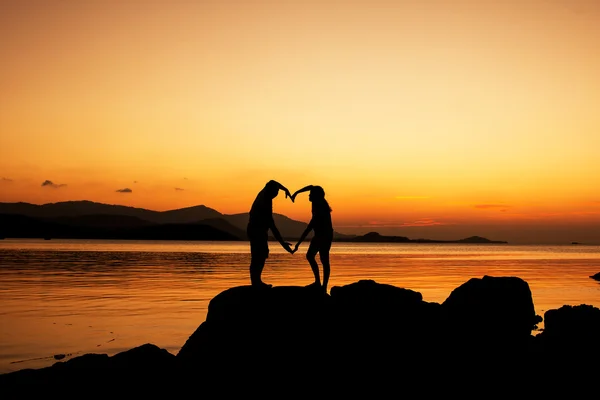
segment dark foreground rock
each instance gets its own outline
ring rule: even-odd
[[[176,356],[149,344],[110,357],[100,354],[89,354],[37,370],[26,370],[0,375],[0,387],[26,392],[42,385],[65,387],[77,384],[113,390],[123,387],[142,389],[172,388],[225,392],[261,393],[259,386],[267,382],[289,391],[300,388],[335,389],[337,394],[350,393],[358,386],[394,390],[446,391],[463,388],[479,388],[500,390],[528,390],[527,394],[555,393],[557,385],[584,387],[593,385],[592,377],[599,372],[597,360],[600,352],[596,342],[600,331],[600,310],[589,305],[567,306],[545,312],[545,330],[537,336],[532,335],[542,318],[536,314],[528,284],[519,277],[487,277],[471,279],[454,290],[443,304],[424,302],[420,293],[411,290],[364,280],[340,287],[332,287],[330,296],[304,287],[276,287],[269,289],[256,289],[248,286],[234,287],[224,291],[211,300],[206,318],[191,335]]]

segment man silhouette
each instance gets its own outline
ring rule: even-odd
[[[287,252],[293,254],[290,243],[285,242],[275,224],[273,217],[272,201],[278,194],[280,190],[284,190],[286,197],[291,197],[289,190],[276,181],[270,180],[258,194],[252,205],[249,215],[249,219],[247,227],[247,235],[250,242],[251,254],[250,273],[251,285],[260,288],[267,288],[273,286],[263,282],[261,277],[264,266],[269,254],[268,239],[268,231],[271,230],[275,238]]]

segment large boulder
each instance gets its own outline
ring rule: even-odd
[[[531,333],[543,319],[535,311],[531,292],[528,284],[523,279],[516,277],[494,277],[486,275],[482,278],[472,278],[452,291],[448,298],[442,304],[442,311],[443,329],[447,339],[459,343],[466,348],[476,349],[483,345],[499,348],[528,345],[532,337]]]
[[[598,352],[597,340],[600,338],[600,309],[591,305],[583,304],[575,306],[564,305],[558,309],[552,309],[547,311],[544,315],[544,330],[537,336],[548,350],[556,349],[560,348],[573,350],[577,349],[589,352]]]
[[[422,356],[431,352],[434,344],[433,337],[439,324],[439,304],[424,302],[421,293],[387,284],[378,283],[373,280],[362,280],[343,286],[331,288],[331,305],[334,336],[339,339],[331,344],[338,356],[365,358],[367,362],[379,358],[379,360],[418,353]]]
[[[334,371],[345,376],[355,373],[364,378],[365,374],[390,370],[390,360],[395,366],[391,371],[398,371],[397,359],[401,355],[403,364],[411,366],[409,354],[428,364],[432,361],[423,355],[431,352],[433,328],[438,324],[439,304],[423,302],[421,293],[365,279],[349,285],[331,288],[331,296],[303,287],[275,287],[268,289],[258,289],[247,286],[231,288],[221,293],[211,300],[206,319],[188,339],[176,356],[185,368],[215,377],[225,374],[240,374],[247,376],[258,371],[262,374],[277,374],[284,370],[295,377],[329,374]]]
[[[600,336],[600,308],[585,304],[575,306],[565,305],[557,309],[548,310],[544,315],[544,330],[536,338],[537,352],[536,357],[539,362],[541,372],[546,379],[557,381],[577,382],[581,385],[585,385],[586,381],[595,382],[600,369],[600,365],[597,361],[600,356],[600,348],[597,341]]]
[[[257,368],[257,359],[266,370],[289,364],[303,365],[323,355],[329,344],[329,296],[306,287],[276,287],[265,289],[259,289],[249,286],[229,288],[210,300],[206,319],[188,339],[177,355],[178,361],[187,367],[213,373],[220,371],[228,373],[250,371]]]

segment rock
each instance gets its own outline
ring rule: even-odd
[[[589,359],[600,331],[600,310],[591,306],[566,306],[546,312],[546,329],[535,338],[531,332],[542,319],[536,314],[528,284],[518,277],[485,277],[471,279],[456,288],[442,304],[424,302],[420,292],[367,280],[331,288],[331,295],[303,287],[289,286],[259,289],[248,286],[234,287],[220,293],[210,301],[206,320],[201,322],[176,355],[149,343],[109,357],[105,354],[88,354],[38,370],[24,370],[0,376],[0,386],[8,392],[9,388],[21,387],[20,397],[31,397],[28,390],[35,383],[51,384],[58,389],[75,383],[95,388],[99,385],[112,391],[125,387],[154,391],[157,387],[188,389],[217,389],[224,393],[236,389],[261,392],[255,382],[270,380],[288,388],[297,388],[324,378],[331,387],[351,389],[359,382],[370,387],[414,389],[422,390],[423,379],[449,390],[441,381],[454,382],[468,376],[469,382],[491,388],[518,389],[524,384],[532,388],[548,374],[551,383],[564,372]],[[572,357],[566,363],[555,361],[560,348],[578,349],[567,353]],[[585,367],[597,373],[598,367]]]
[[[450,295],[442,304],[443,323],[446,333],[454,339],[458,338],[472,346],[478,346],[485,343],[505,344],[509,346],[519,343],[527,343],[531,337],[532,330],[537,329],[537,324],[543,320],[535,312],[532,296],[528,283],[517,277],[497,277],[485,276],[481,278],[473,278],[453,290]]]
[[[597,361],[600,356],[600,348],[597,344],[600,333],[600,309],[585,304],[575,306],[565,305],[557,309],[548,310],[544,315],[545,328],[536,338],[537,352],[536,357],[542,369],[544,376],[557,382],[575,382],[584,386],[586,381],[593,382],[600,371],[600,367]]]
[[[422,355],[429,353],[434,344],[432,340],[436,330],[439,326],[439,304],[423,302],[421,293],[408,289],[378,283],[373,280],[363,280],[344,286],[331,288],[331,304],[332,336],[345,339],[333,343],[335,352],[340,358],[351,354],[354,362],[373,362],[374,358],[394,357],[418,352]],[[357,358],[360,353],[366,358],[361,361]],[[352,351],[348,352],[350,342]]]
[[[95,387],[101,385],[105,388],[124,386],[137,386],[140,391],[147,386],[147,382],[151,382],[157,379],[171,381],[175,357],[176,356],[152,344],[147,344],[116,354],[110,357],[106,354],[99,354],[91,353],[76,357],[66,361],[59,361],[49,367],[38,369],[27,369],[0,375],[0,387],[4,383],[20,388],[19,397],[27,398],[29,394],[35,394],[36,385],[50,385],[45,387],[67,388],[72,385]]]
[[[269,289],[257,289],[249,286],[231,288],[221,293],[210,301],[206,319],[188,339],[177,355],[177,360],[187,366],[213,373],[217,371],[241,372],[256,369],[256,360],[261,360],[263,367],[285,365],[286,361],[300,364],[314,361],[315,356],[329,344],[325,339],[328,334],[329,296],[305,287],[276,287]]]
[[[557,309],[548,310],[544,315],[544,330],[539,336],[545,340],[547,344],[552,345],[560,346],[564,345],[589,347],[589,351],[593,348],[597,347],[597,340],[600,336],[600,309],[590,305],[582,304],[577,306],[565,305]]]
[[[158,368],[169,368],[174,364],[175,356],[164,349],[162,349],[153,344],[148,343],[138,347],[113,355],[110,359],[111,366],[117,368],[153,369]]]

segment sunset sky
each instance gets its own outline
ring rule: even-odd
[[[593,0],[467,0],[228,1],[134,1],[120,0],[54,1],[8,0],[0,2],[0,202],[47,203],[70,200],[84,200],[163,210],[203,204],[226,214],[247,212],[255,196],[269,179],[276,179],[293,191],[309,184],[322,185],[333,210],[334,227],[338,232],[398,234],[412,238],[455,239],[475,235],[517,243],[600,242],[600,2]],[[308,195],[301,194],[294,205],[281,194],[274,202],[274,211],[305,222],[311,217]]]

